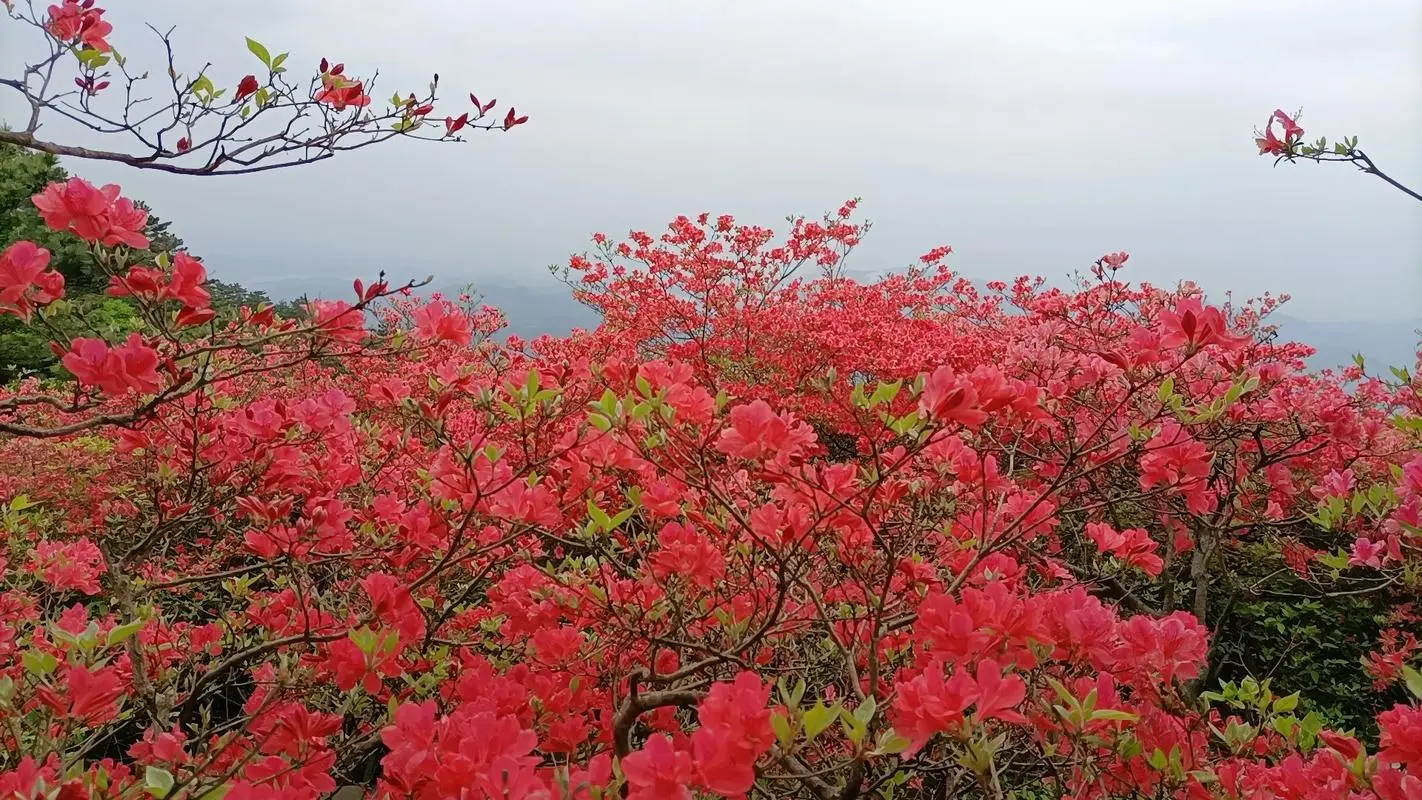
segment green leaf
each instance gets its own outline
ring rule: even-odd
[[[166,797],[172,790],[175,782],[172,774],[166,770],[153,766],[146,766],[144,776],[144,786],[150,795],[160,798]]]
[[[96,49],[82,49],[76,52],[76,56],[85,67],[89,69],[97,69],[105,65],[109,62],[109,57],[104,53]]]
[[[25,652],[22,656],[22,663],[26,670],[32,674],[41,676],[49,674],[57,668],[58,660],[51,654],[34,650]]]
[[[1162,383],[1158,390],[1158,398],[1161,403],[1166,403],[1170,398],[1174,396],[1174,381],[1173,377],[1167,377]]]
[[[271,56],[267,48],[258,42],[247,36],[246,41],[248,49],[262,61],[262,63],[270,69],[273,65]]]
[[[838,714],[838,704],[826,707],[822,702],[817,702],[815,706],[806,712],[803,719],[807,744],[812,741],[834,722]]]
[[[609,530],[616,529],[626,522],[636,511],[636,507],[631,507],[614,515],[610,520],[610,526]]]
[[[604,415],[597,413],[588,413],[588,420],[591,425],[602,432],[606,432],[610,430],[612,426],[611,421]]]
[[[905,752],[912,743],[911,739],[896,733],[891,727],[882,733],[875,748],[876,753],[882,755],[893,755]]]
[[[782,713],[776,712],[771,715],[771,726],[776,736],[777,740],[783,748],[788,750],[792,742],[793,733],[790,726],[789,721]]]
[[[611,531],[613,527],[611,517],[603,511],[590,499],[587,504],[589,515],[594,522],[605,532]]]
[[[903,384],[902,379],[891,383],[879,383],[873,393],[868,402],[869,407],[872,408],[883,403],[892,402],[897,396],[902,388]]]
[[[1290,715],[1277,717],[1273,720],[1272,725],[1273,729],[1281,735],[1287,738],[1293,735],[1294,731],[1298,728],[1299,724],[1298,719]]]
[[[1422,699],[1422,673],[1412,667],[1404,665],[1403,670],[1406,685],[1409,691],[1415,698]]]
[[[853,712],[855,719],[865,724],[872,720],[877,709],[877,703],[876,699],[873,695],[869,695],[865,699]]]
[[[124,642],[142,629],[145,623],[143,620],[135,620],[126,624],[117,626],[110,630],[107,639],[107,645],[113,646]]]
[[[1281,697],[1274,700],[1273,705],[1274,711],[1283,713],[1291,711],[1298,707],[1300,697],[1300,693],[1296,692],[1290,695]]]

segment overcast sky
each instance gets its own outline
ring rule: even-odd
[[[1357,134],[1378,163],[1405,182],[1422,186],[1422,4],[1414,0],[1195,0],[1188,2],[1005,0],[991,3],[802,1],[567,2],[249,0],[243,3],[112,0],[113,43],[134,62],[156,62],[155,38],[141,24],[176,25],[179,63],[192,70],[212,60],[214,81],[229,86],[259,66],[242,45],[247,34],[290,56],[298,74],[326,55],[356,71],[382,70],[377,99],[440,74],[456,115],[472,90],[533,117],[508,135],[479,135],[463,146],[397,142],[298,169],[242,177],[178,178],[94,163],[68,166],[95,181],[115,181],[156,208],[221,277],[256,284],[279,277],[373,273],[475,279],[488,274],[546,282],[545,266],[584,248],[591,232],[659,228],[678,213],[727,213],[772,226],[791,213],[817,215],[856,195],[876,227],[854,261],[859,268],[897,268],[940,243],[955,247],[954,266],[971,277],[1061,276],[1110,250],[1129,249],[1131,276],[1165,284],[1191,277],[1214,295],[1290,292],[1293,315],[1321,319],[1422,317],[1422,204],[1342,165],[1272,166],[1255,154],[1250,132],[1276,107],[1299,108],[1309,134]],[[27,37],[0,19],[0,65],[13,75]],[[16,105],[5,97],[0,114],[13,121]]]

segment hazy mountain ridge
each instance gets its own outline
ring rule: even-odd
[[[1270,315],[1267,321],[1277,326],[1280,340],[1304,342],[1318,351],[1309,361],[1311,366],[1317,369],[1350,365],[1357,354],[1363,355],[1369,371],[1386,375],[1389,366],[1405,367],[1410,370],[1417,366],[1417,347],[1422,320],[1322,321],[1305,320],[1282,314]]]
[[[1417,330],[1422,329],[1422,318],[1410,320],[1328,321],[1306,320],[1277,313],[1267,320],[1278,327],[1280,341],[1302,341],[1318,351],[1308,362],[1313,369],[1347,366],[1356,354],[1363,354],[1371,371],[1385,373],[1388,366],[1416,367]],[[592,328],[600,322],[596,313],[573,299],[569,288],[547,275],[535,283],[495,277],[464,281],[438,280],[421,291],[424,295],[435,290],[454,297],[471,285],[481,301],[501,309],[509,322],[506,332],[530,339],[542,334],[565,335],[575,328]],[[337,279],[307,276],[249,280],[245,283],[267,292],[275,301],[302,297],[346,297],[352,294],[351,284]]]

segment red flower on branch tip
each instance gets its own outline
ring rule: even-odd
[[[239,83],[235,92],[233,102],[237,103],[256,93],[260,85],[255,75],[250,74],[243,77]]]
[[[503,122],[503,129],[506,131],[518,125],[526,123],[529,119],[528,115],[518,116],[515,109],[511,106]]]
[[[498,99],[492,99],[487,103],[481,104],[478,98],[471,92],[469,96],[471,102],[477,111],[477,116],[482,117],[495,107]]]
[[[342,111],[348,108],[362,108],[371,104],[371,97],[363,91],[363,83],[359,81],[351,81],[341,77],[335,70],[322,76],[323,88],[317,92],[314,98],[316,102],[329,105],[337,111]]]
[[[467,112],[456,118],[452,117],[446,117],[445,121],[446,127],[446,135],[452,135],[462,129],[468,122],[469,116]]]
[[[1297,115],[1291,116],[1281,109],[1276,109],[1268,121],[1262,135],[1255,139],[1260,153],[1281,156],[1289,154],[1302,138],[1304,131],[1297,123]],[[1276,124],[1280,126],[1281,137],[1274,132]]]
[[[62,4],[49,6],[45,29],[58,40],[70,44],[76,44],[101,52],[109,52],[111,47],[105,38],[112,32],[112,25],[101,18],[105,10],[93,6],[92,2],[78,2],[78,0],[65,0]]]

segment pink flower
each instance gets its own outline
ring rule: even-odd
[[[1145,530],[1137,528],[1119,532],[1104,523],[1092,522],[1085,525],[1085,533],[1094,542],[1101,553],[1110,553],[1123,563],[1140,568],[1145,573],[1152,576],[1160,575],[1164,565],[1163,559],[1155,553],[1156,544]]]
[[[1163,331],[1160,344],[1165,347],[1186,347],[1189,352],[1211,345],[1218,345],[1228,350],[1242,346],[1247,340],[1243,337],[1231,335],[1223,314],[1217,307],[1204,307],[1199,297],[1193,296],[1179,299],[1172,310],[1161,310],[1158,321]]]
[[[815,439],[814,430],[787,412],[778,414],[764,401],[758,399],[749,404],[735,407],[730,413],[730,426],[722,432],[716,443],[717,449],[730,456],[747,459],[773,458],[787,460],[801,454]]]
[[[467,316],[447,300],[439,300],[430,303],[414,311],[411,317],[415,325],[414,336],[417,340],[436,342],[449,342],[461,347],[469,344],[472,338],[470,322]]]
[[[664,582],[673,576],[680,576],[693,585],[711,589],[724,575],[725,563],[721,553],[708,538],[689,525],[672,522],[666,524],[658,534],[658,550],[651,556],[652,574]]]
[[[52,5],[48,7],[49,18],[45,26],[46,30],[58,40],[68,43],[78,43],[101,52],[108,52],[111,48],[106,38],[112,31],[112,25],[102,19],[104,9],[91,6],[92,2],[82,3],[78,0],[65,0],[61,5]]]
[[[1301,139],[1304,132],[1295,119],[1281,109],[1276,109],[1268,121],[1262,135],[1255,140],[1260,154],[1281,155],[1291,152],[1293,148]],[[1282,139],[1276,135],[1274,130],[1276,123],[1281,126]]]
[[[76,177],[62,183],[51,183],[40,193],[33,196],[32,200],[47,225],[55,230],[72,232],[88,242],[113,246],[124,244],[135,249],[144,249],[150,244],[142,232],[147,222],[148,214],[127,199],[120,197],[120,187],[111,183],[99,189],[87,181]]]
[[[755,780],[754,766],[759,757],[770,750],[774,742],[770,711],[766,706],[770,689],[754,672],[742,671],[732,683],[716,683],[697,708],[701,726],[692,736],[693,759],[702,785],[719,794],[730,796],[741,795],[749,791]]]
[[[1106,267],[1112,270],[1117,270],[1123,267],[1130,257],[1128,252],[1122,251],[1105,254],[1100,261]]]
[[[204,287],[208,277],[204,265],[184,252],[174,253],[172,275],[164,292],[165,296],[177,300],[190,309],[206,309],[211,301],[211,295]]]
[[[77,338],[72,342],[70,351],[62,357],[62,363],[83,385],[96,386],[110,396],[120,396],[133,389],[143,393],[154,393],[161,387],[161,381],[157,373],[159,359],[157,351],[143,343],[142,337],[135,331],[122,345],[112,348],[102,339]]]
[[[649,738],[640,750],[630,753],[621,762],[622,770],[627,779],[629,800],[691,800],[692,794],[687,786],[694,773],[690,755],[684,752],[675,750],[670,740],[662,734],[656,734]]]
[[[1185,429],[1171,418],[1162,423],[1160,431],[1150,442],[1140,460],[1140,485],[1145,491],[1157,486],[1185,485],[1201,481],[1209,475],[1211,458],[1206,446],[1192,437]]]
[[[1381,733],[1379,759],[1384,762],[1400,764],[1413,773],[1422,772],[1422,708],[1415,706],[1405,706],[1399,704],[1377,716]]]
[[[976,700],[978,695],[977,686],[970,674],[960,668],[955,670],[951,678],[945,679],[945,665],[935,661],[914,679],[900,683],[893,707],[893,723],[896,731],[910,739],[909,754],[917,752],[935,735],[956,729],[965,724],[967,710]]]
[[[979,404],[979,396],[972,382],[956,375],[950,366],[940,366],[926,380],[920,403],[921,409],[936,421],[943,423],[958,423],[966,427],[973,428],[982,424],[988,417]]]
[[[0,314],[13,313],[27,321],[34,309],[54,301],[64,295],[64,279],[61,273],[47,269],[50,259],[50,252],[28,241],[16,241],[0,253]]]
[[[1120,642],[1115,652],[1118,669],[1131,673],[1139,686],[1169,686],[1177,677],[1188,680],[1196,677],[1206,657],[1208,646],[1208,633],[1193,615],[1181,610],[1162,618],[1155,618],[1145,615],[1132,616],[1118,627]]]
[[[65,671],[63,692],[56,691],[46,686],[39,690],[40,699],[57,714],[80,720],[90,725],[98,725],[113,719],[119,714],[118,702],[124,692],[116,668],[111,666],[95,670],[77,664]]]
[[[332,72],[321,75],[323,88],[314,95],[316,102],[330,105],[335,111],[343,111],[348,108],[362,108],[371,104],[371,99],[363,90],[363,84],[358,81],[352,81]]]
[[[1382,557],[1387,546],[1385,541],[1374,541],[1364,537],[1358,537],[1353,544],[1348,562],[1349,566],[1366,566],[1376,568],[1382,568]]]
[[[100,590],[99,579],[107,570],[107,565],[100,549],[88,537],[68,541],[43,540],[36,544],[30,558],[29,571],[38,575],[54,590],[76,590],[88,595],[98,594]]]
[[[336,341],[348,344],[359,344],[366,336],[364,311],[353,307],[344,301],[316,300],[309,305],[308,311],[321,333]]]
[[[370,599],[373,610],[381,624],[399,632],[401,645],[409,646],[425,635],[426,621],[423,613],[413,598],[408,588],[393,576],[385,573],[371,573],[359,583]]]
[[[1346,498],[1352,495],[1356,484],[1355,476],[1351,469],[1346,469],[1341,472],[1337,470],[1330,470],[1321,483],[1310,490],[1311,494],[1318,499],[1325,499],[1329,497],[1341,497]]]
[[[980,720],[999,719],[1008,722],[1025,723],[1026,719],[1015,709],[1026,697],[1026,685],[1020,676],[1016,675],[1003,676],[1001,666],[991,659],[984,659],[978,663],[976,678],[977,692],[977,715]]]

